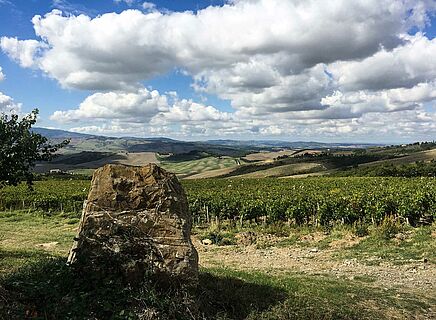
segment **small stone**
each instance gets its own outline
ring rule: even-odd
[[[399,233],[395,235],[395,237],[397,240],[402,241],[406,239],[407,237],[406,235],[402,233]]]
[[[52,249],[60,243],[58,242],[50,242],[46,243],[38,244],[35,246],[48,250]]]
[[[319,251],[318,248],[314,248],[310,249],[310,252],[315,253]]]
[[[202,242],[203,245],[212,245],[213,243],[211,239],[203,239]]]

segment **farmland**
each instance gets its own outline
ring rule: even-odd
[[[238,163],[236,159],[229,157],[208,157],[200,159],[188,161],[172,162],[162,162],[161,166],[168,171],[176,173],[180,178],[188,177],[192,175],[196,175],[211,171],[236,167]]]
[[[416,178],[326,177],[322,178],[288,179],[284,180],[270,179],[222,179],[184,180],[183,184],[187,193],[191,211],[195,222],[200,223],[207,222],[213,219],[239,221],[261,221],[274,222],[281,221],[297,225],[313,225],[329,227],[338,224],[368,223],[377,224],[387,217],[392,216],[407,224],[416,225],[425,220],[433,221],[436,210],[436,184],[434,178]],[[6,187],[0,191],[0,210],[37,209],[47,212],[73,212],[80,213],[82,204],[89,190],[90,181],[86,180],[61,181],[57,180],[35,181],[34,191],[29,191],[25,184],[15,187]]]
[[[130,312],[139,306],[147,306],[168,318],[183,319],[322,319],[430,319],[435,316],[434,307],[436,299],[432,293],[435,276],[436,229],[434,225],[411,227],[406,223],[398,224],[387,218],[382,222],[376,220],[392,214],[404,218],[401,204],[413,205],[414,197],[421,196],[414,207],[418,216],[424,216],[435,207],[425,196],[434,199],[434,179],[368,178],[312,178],[287,180],[265,179],[220,179],[183,181],[196,223],[192,238],[200,256],[200,281],[197,291],[189,294],[155,286],[147,282],[139,288],[123,287],[112,280],[101,283],[85,276],[78,278],[64,263],[77,228],[81,203],[89,190],[90,180],[37,181],[32,192],[25,185],[3,188],[0,195],[4,212],[0,212],[0,297],[0,318],[21,319],[26,312],[35,317],[53,319],[62,318],[81,319],[95,316],[123,319],[139,319]],[[350,224],[349,211],[360,213],[360,219],[370,225]],[[307,220],[292,221],[296,211],[309,213]],[[322,220],[328,212],[333,212],[339,213],[328,220]],[[370,212],[379,212],[373,226]],[[204,245],[201,239],[212,239],[214,244]],[[382,206],[386,201],[391,207]]]
[[[205,151],[158,155],[145,151],[141,153],[123,153],[118,156],[89,152],[66,154],[51,166],[56,167],[71,165],[76,174],[38,175],[32,191],[24,184],[0,188],[0,302],[0,317],[21,319],[24,311],[36,317],[52,319],[66,317],[79,319],[94,316],[102,318],[136,319],[132,311],[140,305],[150,307],[167,318],[186,319],[427,319],[435,317],[433,288],[436,284],[436,226],[434,222],[436,210],[436,181],[434,175],[434,152],[425,150],[425,145],[396,148],[377,148],[365,150],[325,151],[301,150],[295,153],[275,151],[260,153],[258,159],[245,160],[240,156],[211,155]],[[78,225],[83,203],[91,184],[88,174],[92,173],[88,158],[100,165],[109,157],[115,162],[134,161],[130,164],[141,164],[148,159],[157,160],[162,167],[177,174],[186,192],[193,219],[193,241],[200,258],[200,280],[198,292],[187,293],[155,287],[148,282],[139,288],[116,289],[122,285],[116,282],[98,283],[85,277],[78,282],[77,277],[64,263]],[[424,155],[423,162],[401,164],[401,159],[420,159]],[[310,174],[327,176],[298,178]],[[379,160],[375,166],[361,166]],[[391,159],[400,159],[393,164]]]

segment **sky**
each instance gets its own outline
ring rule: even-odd
[[[341,142],[403,143],[436,140],[436,0],[430,0],[197,0],[165,0],[150,2],[135,0],[0,0],[0,112],[24,114],[37,107],[40,111],[38,126],[100,135],[149,137],[162,136],[184,140],[232,139]]]

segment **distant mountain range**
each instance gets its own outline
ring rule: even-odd
[[[316,149],[339,148],[364,148],[378,146],[383,146],[383,144],[356,143],[324,143],[312,141],[299,141],[291,142],[279,140],[208,140],[207,143],[212,144],[234,146],[253,146],[270,148],[273,147],[279,148],[300,149]]]
[[[195,151],[205,151],[218,154],[235,156],[235,153],[252,151],[284,149],[347,149],[364,148],[377,146],[381,146],[384,144],[352,143],[329,143],[297,141],[293,142],[277,140],[213,140],[189,142],[162,137],[145,138],[131,137],[111,137],[79,133],[56,129],[40,128],[33,128],[33,131],[42,135],[53,141],[57,141],[71,138],[71,142],[68,148],[78,151],[118,151],[141,152],[185,153]]]

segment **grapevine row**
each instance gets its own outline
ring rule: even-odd
[[[192,214],[195,222],[207,222],[213,219],[245,221],[250,220],[285,221],[299,225],[310,224],[329,226],[337,223],[350,224],[360,222],[378,223],[388,216],[394,216],[406,223],[414,225],[424,221],[433,221],[436,217],[436,178],[409,178],[336,177],[334,178],[279,179],[218,179],[183,181]],[[34,191],[29,191],[25,185],[3,188],[0,192],[0,210],[31,209],[38,209],[46,211],[54,211],[81,212],[82,204],[89,190],[90,181],[36,181]]]

